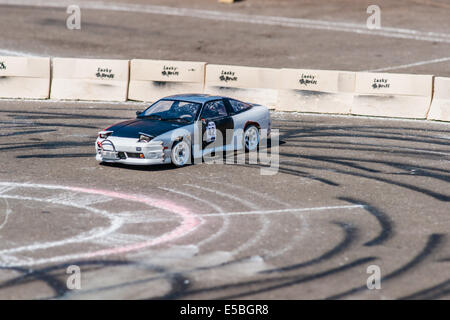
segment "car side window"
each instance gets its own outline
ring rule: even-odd
[[[180,101],[176,101],[173,105],[171,109],[167,112],[166,116],[169,117],[181,117],[185,119],[190,120],[194,119],[197,113],[199,108],[199,104],[195,103],[186,102]]]
[[[246,110],[250,109],[251,107],[249,104],[239,101],[231,99],[229,99],[230,104],[234,113],[239,113]]]
[[[224,102],[222,100],[218,100],[216,101],[208,102],[204,107],[201,117],[205,119],[209,119],[214,118],[223,117],[228,115],[227,112]]]

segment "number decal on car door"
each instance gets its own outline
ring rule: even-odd
[[[206,129],[206,142],[211,142],[215,141],[216,137],[216,127],[215,122],[209,122]]]

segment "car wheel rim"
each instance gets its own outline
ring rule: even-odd
[[[258,129],[255,127],[251,127],[245,131],[245,144],[247,149],[250,150],[255,150],[259,143],[259,136]]]
[[[180,142],[175,146],[173,151],[172,154],[175,164],[180,166],[186,164],[188,160],[189,156],[189,150],[188,145],[184,142]]]

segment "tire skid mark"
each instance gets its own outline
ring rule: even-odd
[[[0,269],[12,270],[21,273],[22,275],[12,279],[6,281],[0,284],[0,290],[6,288],[25,284],[38,278],[54,291],[55,295],[53,298],[64,295],[68,289],[66,283],[53,276],[49,275],[48,273],[34,270],[31,273],[28,268],[16,267],[0,267]]]
[[[241,292],[237,294],[219,297],[216,299],[222,300],[235,299],[250,295],[259,294],[300,284],[303,283],[317,280],[326,277],[334,275],[341,272],[344,272],[358,266],[366,264],[377,259],[378,258],[370,256],[357,259],[347,264],[320,272],[312,274],[306,275],[286,276],[282,277],[262,279],[218,286],[204,288],[188,291],[182,296],[178,296],[177,298],[186,297],[184,296],[195,294],[209,292],[214,292],[229,289],[243,287],[251,285],[266,284],[272,282],[284,281],[284,282],[258,289]]]
[[[435,156],[450,156],[450,153],[446,152],[437,151],[406,147],[390,145],[388,146],[382,146],[374,144],[364,143],[340,142],[334,142],[334,144],[331,148],[334,150],[341,150],[364,151],[382,153],[386,153],[388,149],[392,155],[396,155],[403,158],[407,154],[418,155],[423,154],[427,154]],[[313,140],[311,141],[303,141],[300,143],[290,143],[290,148],[302,148],[321,149],[330,150],[329,142],[319,141]]]
[[[375,217],[380,225],[381,230],[378,236],[364,244],[366,246],[372,246],[379,245],[387,241],[392,238],[393,234],[394,223],[390,217],[373,206],[360,200],[352,198],[346,197],[339,197],[338,199],[351,203],[356,204],[362,204],[364,209],[369,213]]]
[[[357,235],[357,228],[349,224],[343,222],[337,221],[333,221],[332,223],[338,226],[343,230],[344,236],[342,240],[334,247],[330,250],[317,257],[305,262],[300,263],[286,266],[278,268],[265,270],[260,273],[268,273],[283,272],[295,270],[317,264],[329,259],[345,251],[351,244],[355,242]]]
[[[450,295],[450,279],[448,279],[436,285],[416,292],[407,296],[401,297],[400,300],[430,300],[439,299]]]
[[[381,182],[414,191],[428,196],[440,201],[446,202],[450,202],[450,196],[439,192],[435,192],[431,190],[408,183],[399,182],[394,180],[370,175],[346,170],[325,168],[323,167],[311,165],[305,165],[300,163],[287,160],[283,160],[285,161],[280,161],[280,164],[298,167],[328,171],[345,175],[353,176]],[[284,172],[291,173],[297,175],[304,172],[292,169],[280,168],[280,172]],[[304,156],[295,156],[298,157],[302,157],[309,158]],[[330,162],[325,160],[321,161]],[[292,154],[287,156],[293,156]],[[287,155],[283,154],[285,156]]]
[[[441,234],[433,234],[428,237],[427,242],[422,250],[411,260],[406,264],[398,269],[383,277],[383,283],[389,280],[397,277],[401,275],[420,264],[433,253],[437,250],[439,246],[443,243],[445,235]],[[361,286],[349,290],[329,297],[326,299],[331,300],[340,299],[347,296],[352,295],[361,291],[367,289],[367,286]]]
[[[46,267],[39,269],[32,269],[20,267],[0,267],[0,270],[12,270],[22,274],[0,284],[0,290],[19,285],[23,285],[29,283],[37,281],[35,280],[41,281],[48,285],[53,290],[55,294],[53,297],[49,297],[49,299],[54,299],[62,297],[69,291],[65,282],[61,282],[56,276],[51,274],[53,272],[65,273],[68,267],[74,263],[64,263],[66,264]],[[121,266],[130,264],[129,262],[120,260],[99,261],[91,260],[89,261],[76,261],[76,265],[81,266],[90,266],[91,268],[83,269],[86,273],[98,266],[104,267],[111,266]]]

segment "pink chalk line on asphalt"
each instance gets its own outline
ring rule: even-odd
[[[133,244],[86,253],[83,257],[90,258],[100,256],[119,254],[140,250],[152,246],[172,241],[182,237],[186,235],[192,231],[202,223],[198,216],[190,212],[190,210],[167,200],[157,199],[142,195],[134,195],[105,190],[73,187],[69,187],[72,191],[92,194],[96,194],[125,200],[138,202],[175,213],[182,218],[181,225],[171,231],[151,240]]]

